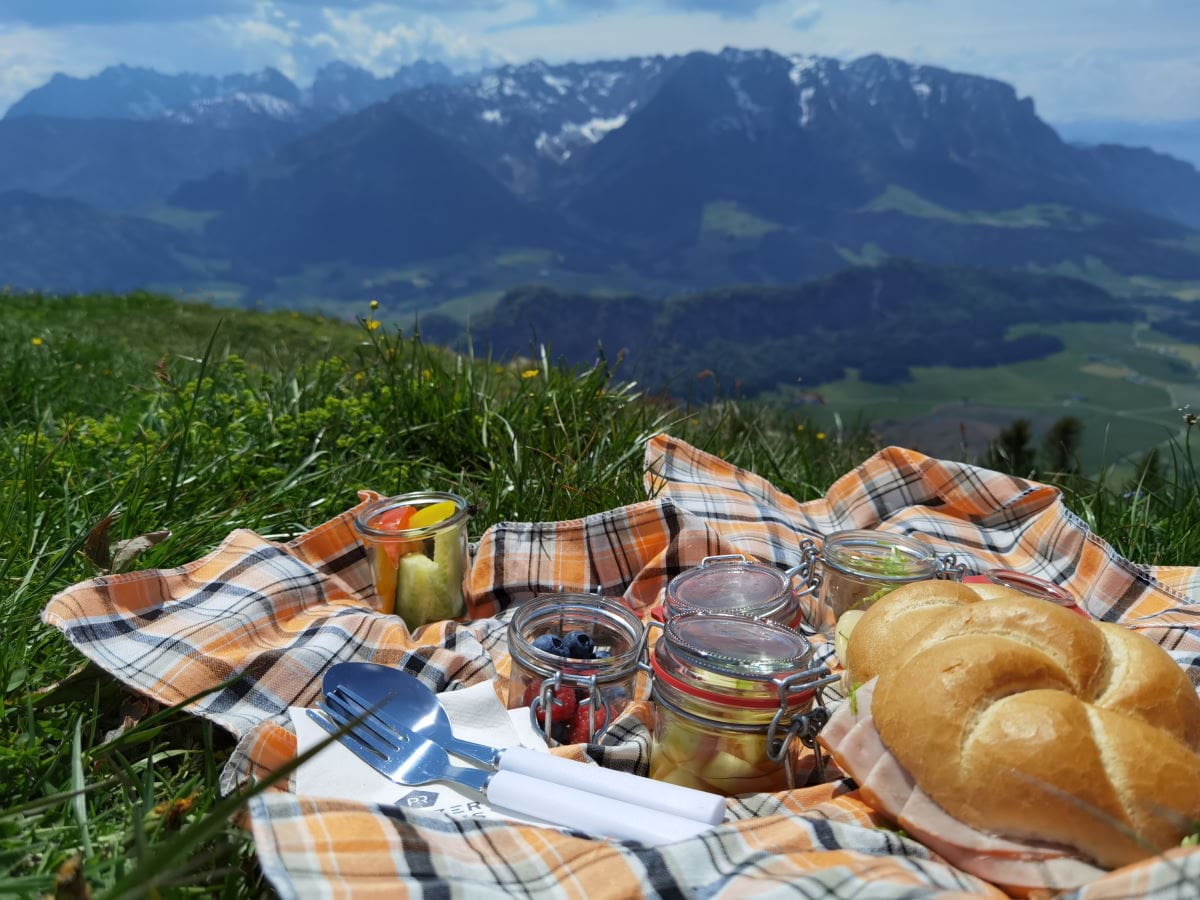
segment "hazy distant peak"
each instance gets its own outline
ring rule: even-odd
[[[331,81],[346,80],[353,78],[376,78],[373,74],[364,69],[341,60],[335,60],[324,64],[317,70],[313,82],[325,80]]]
[[[300,90],[287,76],[274,67],[267,67],[259,71],[247,74],[238,74],[227,76],[222,80],[224,90],[241,91],[251,91],[256,93],[269,94],[287,100],[295,100],[299,98]]]

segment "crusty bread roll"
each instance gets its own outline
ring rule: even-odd
[[[889,666],[898,646],[921,633],[945,616],[948,612],[966,604],[977,603],[982,598],[971,587],[957,582],[938,580],[925,580],[902,585],[875,602],[855,625],[847,647],[846,657],[842,661],[852,684],[863,684]]]
[[[1156,643],[1121,626],[1095,623],[1046,601],[990,585],[986,603],[970,586],[933,581],[904,586],[885,597],[863,615],[852,633],[845,662],[855,684],[877,676],[872,709],[881,740],[921,788],[954,818],[988,832],[1072,847],[1104,867],[1117,867],[1177,845],[1200,818],[1200,697],[1181,668]]]

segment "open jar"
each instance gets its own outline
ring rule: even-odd
[[[811,593],[815,588],[804,579],[805,574],[799,566],[785,573],[775,568],[752,561],[740,554],[705,557],[700,565],[679,574],[669,582],[665,590],[663,602],[652,612],[656,619],[663,620],[685,612],[720,612],[767,619],[795,627],[800,621],[800,597]]]
[[[851,530],[833,533],[827,537],[819,557],[821,564],[818,615],[820,620],[812,624],[828,636],[833,634],[837,619],[849,609],[864,610],[887,593],[903,584],[934,578],[961,579],[965,569],[952,554],[939,555],[928,545],[907,536],[868,530]]]
[[[381,612],[398,614],[411,630],[430,622],[455,618],[464,614],[463,582],[468,552],[467,523],[470,513],[466,499],[452,493],[426,491],[402,494],[370,503],[357,513],[354,520],[355,529],[366,549]]]
[[[823,665],[811,665],[812,647],[802,634],[776,622],[731,614],[690,612],[668,618],[650,656],[655,714],[650,774],[655,779],[726,795],[778,791],[796,786],[800,745],[815,747],[815,736],[827,719],[826,709],[817,702],[821,687],[838,679]]]
[[[553,744],[593,742],[632,699],[646,633],[640,618],[622,601],[591,594],[560,593],[539,596],[518,606],[506,631],[511,662],[507,708],[529,707],[532,724]],[[581,655],[566,656],[567,650]],[[555,638],[565,646],[555,646]]]

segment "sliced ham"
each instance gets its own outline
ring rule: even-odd
[[[907,833],[960,869],[1007,888],[1024,891],[1039,888],[1062,890],[1077,888],[1103,875],[1104,871],[1079,859],[1069,848],[1037,842],[1027,842],[999,837],[974,828],[950,816],[921,789],[882,742],[870,712],[875,683],[874,679],[856,690],[853,701],[842,704],[822,731],[819,739],[842,769],[856,780],[866,801],[902,826]]]
[[[1029,893],[1038,890],[1064,891],[1077,889],[1104,875],[1105,871],[1087,863],[1077,857],[1061,856],[1051,858],[1033,859],[967,852],[948,844],[928,844],[929,848],[941,856],[952,865],[1015,894]]]

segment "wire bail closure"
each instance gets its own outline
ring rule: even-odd
[[[822,576],[818,569],[817,563],[821,556],[821,552],[811,538],[805,538],[799,545],[801,561],[795,566],[788,570],[786,574],[789,579],[798,578],[808,585],[808,593],[814,593],[821,586]]]
[[[799,738],[803,745],[814,751],[816,772],[819,780],[824,781],[825,764],[824,753],[816,741],[817,736],[830,719],[830,713],[824,704],[823,687],[839,680],[840,676],[832,674],[826,666],[822,665],[796,673],[776,682],[780,703],[768,727],[766,737],[768,758],[775,762],[782,762],[785,766],[788,783],[795,786],[794,774],[791,770],[791,758],[787,751],[793,738]],[[792,694],[815,690],[814,706],[805,713],[787,718],[783,734],[778,733],[788,715],[789,699]]]
[[[597,678],[595,673],[586,676],[565,674],[559,669],[553,675],[543,680],[538,696],[534,698],[529,707],[530,720],[534,730],[541,733],[549,746],[559,746],[559,742],[554,739],[551,734],[554,708],[562,704],[554,696],[557,689],[565,683],[580,688],[586,688],[588,696],[578,702],[588,706],[589,742],[599,738],[612,722],[611,707],[597,686]],[[596,728],[597,700],[605,715],[604,724],[599,730]],[[543,716],[539,722],[539,714],[542,709],[549,710],[549,715]]]
[[[953,553],[935,555],[936,570],[935,579],[946,580],[961,582],[966,573],[966,564],[958,561],[957,556]]]

